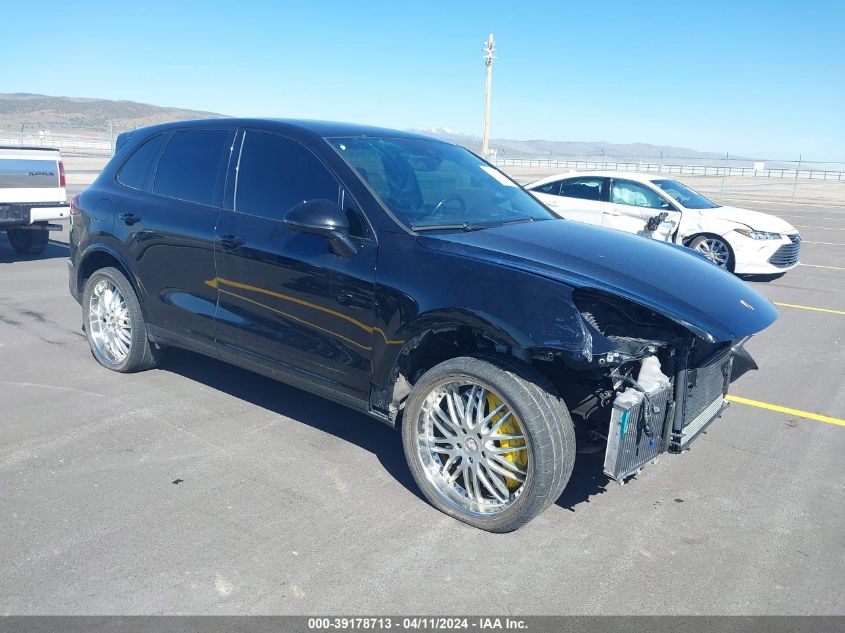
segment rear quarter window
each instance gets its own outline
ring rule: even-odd
[[[140,190],[144,189],[156,158],[164,140],[165,135],[158,135],[142,143],[131,155],[118,172],[117,178],[120,183],[130,188]]]
[[[584,178],[570,179],[562,181],[561,195],[566,197],[586,200],[601,201],[601,193],[604,182],[604,178],[600,177],[586,177]]]
[[[225,169],[224,158],[227,157],[229,130],[192,130],[175,133],[167,145],[157,167],[153,192],[160,195],[206,205],[212,205],[215,197],[215,185],[219,173]]]
[[[531,191],[548,194],[555,195],[559,195],[561,181],[555,181],[548,183],[542,185],[531,188]]]

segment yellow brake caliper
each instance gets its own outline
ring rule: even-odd
[[[528,462],[528,456],[527,449],[523,448],[523,450],[509,451],[501,456],[525,472]],[[502,435],[522,435],[522,430],[516,418],[512,412],[510,416],[496,432]],[[495,410],[502,402],[500,398],[489,392],[486,396],[487,412]],[[500,447],[505,448],[525,446],[524,440],[501,440],[497,442]],[[510,490],[516,490],[522,485],[519,481],[510,477],[505,477],[505,483]],[[491,419],[490,426],[494,426],[506,413],[506,408]]]

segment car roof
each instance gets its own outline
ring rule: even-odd
[[[433,140],[448,143],[448,141],[412,132],[352,123],[302,119],[264,118],[236,118],[232,117],[176,121],[138,129],[146,132],[209,127],[244,127],[280,131],[294,134],[298,136],[339,137],[348,137],[352,136]]]
[[[657,174],[635,172],[615,171],[598,171],[573,171],[565,172],[546,177],[526,185],[529,188],[552,182],[559,180],[580,177],[605,177],[621,179],[626,179],[638,182],[649,183],[656,179],[667,178],[665,175]]]

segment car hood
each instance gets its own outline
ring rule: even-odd
[[[722,206],[711,209],[704,209],[700,211],[703,217],[714,218],[737,223],[747,226],[754,230],[780,233],[783,234],[794,233],[798,232],[791,224],[771,214],[729,206]]]
[[[686,248],[610,229],[564,220],[548,220],[456,233],[427,234],[419,238],[422,246],[518,269],[561,281],[572,287],[591,288],[625,298],[660,313],[709,341],[729,341],[749,336],[772,324],[778,312],[771,302],[742,281]]]

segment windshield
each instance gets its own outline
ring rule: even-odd
[[[706,209],[717,208],[720,206],[677,181],[668,179],[661,180],[652,180],[654,184],[686,208],[691,209]]]
[[[553,215],[532,197],[500,172],[461,147],[433,140],[418,139],[351,137],[327,139],[345,160],[371,188],[400,222],[415,230],[468,230],[515,222],[554,219]]]

